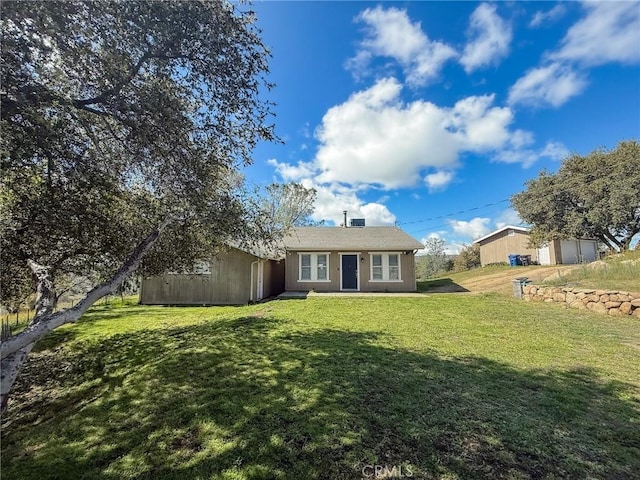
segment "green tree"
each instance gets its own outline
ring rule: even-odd
[[[424,254],[417,257],[417,276],[420,278],[429,278],[442,271],[450,269],[452,265],[445,252],[445,243],[443,239],[432,237],[425,240],[425,245]]]
[[[267,228],[276,232],[285,231],[294,226],[306,226],[314,224],[310,217],[314,210],[314,205],[317,193],[315,189],[308,189],[301,185],[296,183],[289,183],[285,184],[271,184],[266,187],[266,191],[263,197],[264,200],[261,207],[265,217],[271,219],[266,225]]]
[[[229,241],[244,243],[275,241],[282,233],[256,204],[244,187],[239,169],[251,161],[251,151],[258,141],[275,140],[270,102],[263,98],[272,85],[267,81],[269,55],[250,9],[223,0],[122,2],[69,0],[64,2],[6,1],[2,5],[1,100],[1,173],[0,216],[2,259],[2,304],[16,303],[35,292],[36,316],[25,330],[1,343],[3,410],[12,385],[35,342],[57,326],[77,320],[97,299],[115,291],[123,280],[140,266],[145,273],[157,273],[169,268],[190,268],[195,260],[209,255]],[[56,291],[70,275],[84,276],[97,274],[102,281],[73,308],[54,313]]]
[[[481,266],[480,253],[480,246],[477,244],[472,244],[464,247],[456,257],[454,260],[453,267],[455,271],[463,271],[473,269]]]
[[[614,250],[627,250],[634,236],[640,232],[640,145],[637,140],[621,141],[613,150],[598,149],[585,156],[573,154],[564,160],[557,173],[541,172],[538,177],[526,182],[526,190],[513,196],[511,200],[513,206],[523,220],[533,225],[530,239],[535,246],[553,239],[584,236],[596,238]]]

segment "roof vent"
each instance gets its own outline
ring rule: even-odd
[[[364,227],[365,225],[365,219],[361,218],[352,218],[350,221],[350,226],[353,227]]]

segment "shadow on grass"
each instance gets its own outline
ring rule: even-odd
[[[446,474],[453,478],[629,478],[640,469],[638,407],[633,401],[632,387],[616,382],[602,383],[591,370],[524,372],[481,358],[441,358],[433,354],[391,349],[376,344],[377,334],[326,329],[296,332],[277,319],[251,317],[168,330],[150,330],[115,336],[64,355],[38,351],[26,368],[32,388],[19,384],[2,438],[3,475],[7,478],[178,479],[214,478],[361,479],[365,465],[385,465],[414,478],[438,478]]]
[[[450,293],[469,292],[469,290],[456,283],[450,278],[439,278],[439,279],[419,281],[417,283],[418,292],[439,293]]]

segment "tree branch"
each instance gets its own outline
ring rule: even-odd
[[[160,234],[174,218],[168,218],[152,231],[133,251],[125,263],[110,279],[94,288],[74,307],[55,313],[44,314],[44,316],[36,314],[30,325],[23,331],[0,344],[0,358],[4,359],[16,352],[39,340],[48,333],[63,324],[77,321],[97,300],[115,291],[121,282],[137,268],[143,256],[157,240]]]
[[[3,359],[0,364],[0,416],[4,413],[8,404],[9,394],[28,356],[28,355],[35,345],[35,342],[34,342]]]
[[[623,244],[619,241],[617,239],[614,235],[607,231],[605,231],[604,233],[603,231],[603,236],[607,239],[609,244],[615,248],[617,247],[620,250],[624,250],[624,248]]]
[[[52,277],[50,272],[51,268],[47,266],[42,266],[31,259],[27,259],[27,263],[33,274],[36,279],[36,296],[34,321],[39,318],[44,318],[52,313],[55,306],[56,299],[55,288]]]
[[[109,98],[118,94],[123,87],[129,83],[135,78],[146,61],[153,56],[148,52],[146,52],[135,65],[129,75],[112,88],[107,90],[95,97],[84,99],[78,99],[71,101],[75,107],[86,109],[87,105],[101,104],[106,102]],[[105,113],[96,110],[95,113]]]

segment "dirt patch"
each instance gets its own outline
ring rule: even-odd
[[[562,275],[563,276],[573,269],[579,267],[576,265],[557,265],[553,266],[538,266],[514,267],[511,269],[484,275],[480,272],[474,277],[462,280],[458,280],[450,286],[453,288],[447,291],[447,285],[438,286],[438,292],[459,292],[461,287],[470,292],[497,292],[510,295],[513,291],[512,280],[519,277],[527,277],[533,282],[539,282],[551,278],[557,278]]]

